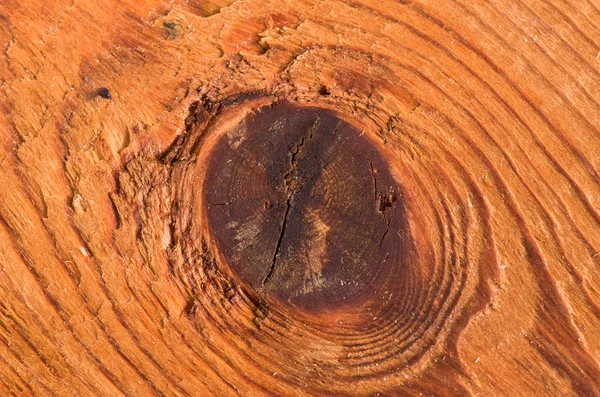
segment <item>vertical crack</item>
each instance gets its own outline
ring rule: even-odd
[[[281,245],[284,237],[286,228],[287,220],[291,206],[291,201],[292,197],[287,200],[287,205],[284,217],[282,224],[280,235],[277,243],[276,248],[269,271],[262,283],[263,286],[269,281],[273,274],[276,264],[277,259],[279,254]]]
[[[381,238],[379,246],[382,247],[385,238],[389,231],[390,221],[386,215],[386,210],[392,207],[397,200],[396,193],[391,189],[389,193],[385,194],[384,193],[378,194],[376,172],[373,166],[372,160],[368,157],[365,158],[368,162],[373,182],[374,196],[375,203],[377,203],[378,211],[382,214],[383,220],[386,226]]]
[[[367,158],[369,164],[372,177],[374,189],[374,199],[376,203],[378,199],[377,194],[377,180],[375,175],[375,171],[371,160],[370,158]]]
[[[291,209],[293,200],[295,195],[300,189],[299,183],[292,180],[294,172],[297,170],[298,166],[296,157],[305,143],[306,139],[312,139],[321,119],[318,115],[315,121],[308,131],[308,135],[302,137],[299,143],[296,144],[291,152],[290,164],[290,168],[283,178],[283,182],[286,188],[287,197],[285,213],[281,225],[281,230],[270,267],[269,271],[263,281],[262,286],[264,287],[267,282],[272,278],[280,252],[282,243],[285,235],[288,217]]]
[[[379,197],[379,212],[381,212],[383,217],[386,224],[386,228],[382,236],[380,243],[380,247],[381,249],[384,239],[389,231],[390,220],[386,217],[386,211],[388,208],[392,208],[397,200],[396,194],[394,190],[390,189],[389,193],[385,194],[381,194]]]
[[[389,228],[390,222],[387,218],[385,214],[385,212],[381,213],[383,214],[384,221],[386,224],[386,228],[381,238],[379,246],[381,249],[383,244],[384,239],[388,233],[389,232]]]

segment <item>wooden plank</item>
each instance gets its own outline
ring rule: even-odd
[[[595,0],[307,1],[212,0],[208,1],[72,1],[2,0],[0,4],[0,387],[2,395],[255,396],[347,395],[356,396],[437,395],[600,396],[600,105],[600,3]]]

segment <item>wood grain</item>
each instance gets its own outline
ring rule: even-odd
[[[69,1],[1,0],[0,11],[0,395],[81,396],[299,396],[303,395],[396,396],[593,396],[600,395],[600,47],[600,3],[595,0],[302,1],[214,0]]]

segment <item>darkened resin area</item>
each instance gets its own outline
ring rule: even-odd
[[[313,310],[359,304],[374,297],[390,275],[390,266],[397,266],[402,247],[399,233],[402,227],[403,217],[399,188],[391,176],[386,163],[376,148],[359,130],[326,109],[296,106],[286,102],[263,107],[219,138],[210,155],[204,186],[204,201],[210,229],[219,249],[236,275],[256,292],[268,298],[286,302],[303,309]]]

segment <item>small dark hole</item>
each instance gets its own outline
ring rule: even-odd
[[[181,24],[177,21],[163,21],[163,29],[165,36],[166,34],[166,39],[170,39],[168,40],[179,38],[182,34],[182,28]]]
[[[176,29],[177,26],[175,22],[171,21],[165,21],[164,20],[163,25],[165,28],[173,30]]]
[[[267,53],[271,48],[269,44],[268,43],[264,43],[260,42],[258,44],[259,48],[258,48],[257,52],[259,55],[263,55]]]
[[[111,99],[111,94],[109,89],[105,87],[100,87],[102,88],[97,89],[95,93],[97,97],[98,96],[99,96],[105,99]]]
[[[318,92],[320,95],[325,96],[329,96],[330,94],[330,92],[326,86],[323,85],[319,88]]]

